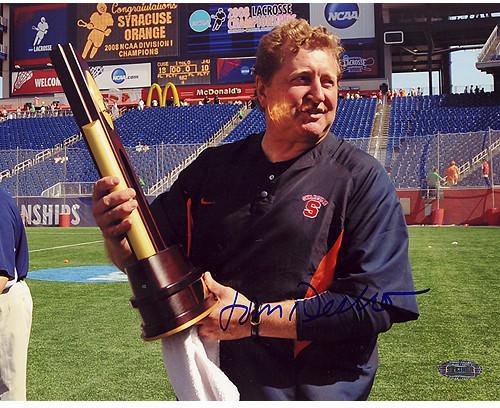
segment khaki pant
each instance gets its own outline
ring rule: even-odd
[[[32,319],[32,300],[30,291],[27,285],[23,280],[15,284],[7,290],[0,294],[0,400],[4,400],[19,401],[26,400],[26,379],[27,355]]]

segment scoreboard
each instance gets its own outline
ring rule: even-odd
[[[167,61],[158,61],[153,64],[153,71],[152,80],[160,85],[165,85],[169,82],[171,82],[175,85],[185,85],[206,84],[210,84],[211,66],[211,59],[200,59],[196,60],[191,59],[187,60]]]

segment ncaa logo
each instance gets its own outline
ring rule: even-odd
[[[324,14],[326,21],[333,27],[339,29],[345,29],[351,27],[359,18],[359,6],[355,3],[328,3],[325,7]]]
[[[113,70],[111,76],[112,81],[117,84],[120,84],[124,82],[126,78],[126,73],[124,69],[122,68],[117,68]]]

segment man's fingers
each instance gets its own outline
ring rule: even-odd
[[[211,329],[209,329],[205,326],[197,326],[198,334],[201,338],[217,340],[219,338],[220,334],[219,332]]]
[[[110,226],[102,230],[103,236],[106,237],[118,240],[120,240],[126,237],[126,234],[130,229],[132,225],[131,221],[129,219],[125,219],[120,222],[120,223],[113,225]]]
[[[215,281],[210,273],[211,272],[206,272],[203,276],[204,281],[207,287],[217,298],[221,298],[226,288],[226,286],[224,286]]]
[[[128,218],[132,211],[137,208],[138,203],[135,199],[136,195],[135,189],[129,188],[119,191],[112,191],[119,183],[118,177],[103,177],[95,183],[93,195],[93,206],[92,211],[98,225],[102,232],[104,237],[119,240],[123,239],[131,227],[131,222]]]
[[[125,203],[134,201],[137,208],[137,203],[134,199],[136,195],[135,189],[129,188],[124,190],[112,192],[103,196],[103,197],[94,203],[93,211],[94,217],[97,217]]]
[[[130,219],[128,217],[133,210],[137,207],[137,203],[135,200],[131,200],[106,212],[99,217],[98,224],[105,238],[109,238],[121,240],[130,229],[132,224]]]
[[[129,200],[114,207],[102,214],[101,218],[101,222],[106,225],[117,223],[119,221],[123,220],[128,217],[135,208],[137,208],[138,204],[136,200]]]
[[[115,186],[119,184],[119,180],[118,177],[107,176],[102,178],[95,182],[93,192],[93,201],[96,202],[102,198],[110,192]]]
[[[211,331],[210,331],[205,327],[207,326],[198,325],[197,328],[198,335],[202,338],[208,338]]]

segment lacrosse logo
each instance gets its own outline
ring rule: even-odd
[[[38,44],[39,46],[41,42],[47,33],[49,28],[49,26],[47,22],[46,21],[45,17],[42,16],[39,23],[38,22],[37,26],[32,26],[33,30],[37,31],[37,32],[34,39],[33,45],[34,49]]]
[[[366,58],[362,56],[349,56],[348,54],[344,54],[342,58],[342,62],[343,70],[348,73],[360,73],[366,71],[371,72],[375,62],[374,58],[370,57]]]
[[[88,23],[80,18],[77,22],[77,26],[90,30],[82,55],[85,60],[90,51],[89,59],[93,59],[97,52],[104,42],[105,37],[109,36],[111,32],[111,27],[115,24],[111,14],[107,12],[107,5],[104,3],[100,3],[96,5],[97,11],[92,14]]]
[[[29,80],[33,77],[33,71],[23,71],[21,72],[15,73],[12,75],[16,75],[15,78],[13,85],[13,93],[18,90]]]

